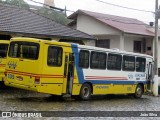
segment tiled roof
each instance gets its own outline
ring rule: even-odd
[[[23,34],[27,34],[46,37],[50,37],[74,39],[96,39],[92,36],[77,30],[72,29],[68,27],[55,22],[45,17],[31,11],[22,9],[12,6],[8,5],[0,4],[0,32],[7,32]]]
[[[78,11],[72,14],[67,18],[72,19],[74,19],[75,20],[79,13],[80,14],[81,14],[89,16],[99,21],[116,29],[126,33],[137,34],[141,35],[154,36],[154,33],[148,29],[147,30],[148,25],[136,19],[123,17],[111,15],[99,13],[87,11],[82,10],[78,10]]]

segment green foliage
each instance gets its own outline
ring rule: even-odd
[[[68,24],[69,22],[69,21],[66,17],[65,13],[53,10],[54,9],[48,9],[43,7],[37,10],[39,14],[40,14],[55,21],[64,25]]]
[[[21,8],[27,9],[31,8],[29,6],[25,1],[21,0],[6,0],[3,2],[11,5],[15,5]]]
[[[55,10],[43,7],[38,7],[38,10],[36,6],[35,5],[35,9],[34,11],[45,17],[46,17],[59,23],[65,25],[69,23],[69,20],[67,19],[65,14],[63,13],[65,12],[55,11]],[[31,7],[31,5],[30,5],[23,0],[0,0],[1,3],[4,3],[17,6],[20,8],[26,9],[30,9]],[[34,7],[32,4],[32,8],[34,8]]]

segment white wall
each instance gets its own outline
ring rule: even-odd
[[[116,35],[121,33],[120,31],[113,28],[109,26],[108,26],[105,24],[99,21],[94,19],[91,17],[83,15],[78,15],[77,20],[77,30],[79,30],[92,35],[107,34]]]
[[[137,40],[137,38],[131,37],[126,37],[125,35],[124,40],[124,44],[125,42],[124,49],[126,51],[133,52],[133,48],[134,40]]]
[[[91,46],[95,46],[95,40],[85,40],[83,41],[85,45]]]

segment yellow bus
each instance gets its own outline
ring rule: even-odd
[[[141,98],[142,94],[152,89],[152,82],[153,60],[152,56],[141,54],[122,51],[94,47],[62,42],[50,41],[43,40],[31,38],[12,38],[10,44],[7,59],[5,84],[8,86],[16,87],[18,88],[61,96],[63,95],[70,94],[74,98],[79,99],[86,100],[90,99],[91,95],[119,94],[132,94],[137,98]]]
[[[0,40],[0,81],[1,83],[0,84],[3,85],[5,74],[4,76],[6,62],[6,58],[8,49],[9,41],[7,40]]]

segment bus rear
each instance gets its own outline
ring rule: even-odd
[[[39,81],[39,78],[41,66],[42,61],[40,60],[39,60],[41,56],[39,54],[40,48],[40,44],[39,40],[35,40],[31,38],[30,39],[22,38],[12,38],[10,44],[7,59],[6,71],[5,76],[6,74],[5,85],[10,86],[16,87],[18,88],[29,89],[35,90],[34,84]]]
[[[6,62],[6,57],[8,49],[9,41],[5,40],[0,40],[0,82],[2,82],[2,84],[5,76],[5,74],[4,76]]]

